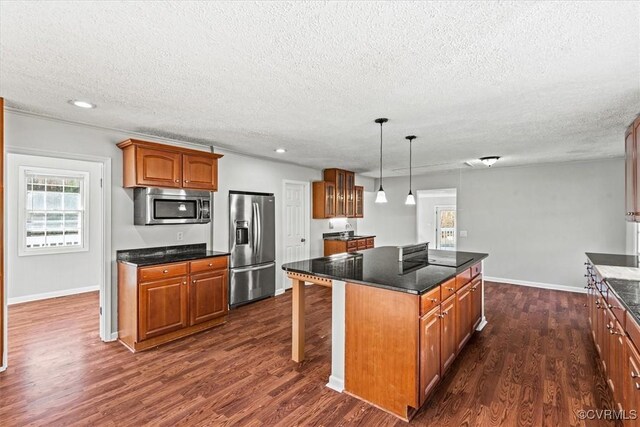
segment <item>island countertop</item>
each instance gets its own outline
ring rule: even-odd
[[[402,262],[398,261],[398,249],[394,247],[381,247],[347,254],[340,254],[288,263],[281,266],[285,271],[311,275],[318,277],[360,284],[413,294],[421,295],[448,280],[486,258],[489,254],[468,252],[435,250],[429,250],[427,259],[413,259]]]

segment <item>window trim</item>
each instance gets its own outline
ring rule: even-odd
[[[48,168],[23,166],[19,166],[18,179],[19,184],[18,189],[18,256],[22,257],[26,256],[49,255],[85,252],[89,251],[89,219],[88,210],[90,197],[89,190],[90,187],[89,182],[90,176],[89,172]],[[83,217],[82,232],[82,244],[78,246],[58,246],[52,247],[30,248],[26,247],[26,219],[27,215],[26,202],[26,177],[27,173],[32,173],[42,175],[58,176],[68,178],[78,178],[82,180],[81,191],[81,201],[83,208],[82,213]]]

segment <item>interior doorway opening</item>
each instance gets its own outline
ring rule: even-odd
[[[417,242],[430,242],[430,248],[455,251],[457,247],[457,190],[453,188],[442,189],[422,190],[417,191]]]

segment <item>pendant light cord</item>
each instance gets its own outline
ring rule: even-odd
[[[383,181],[382,172],[383,168],[382,164],[383,156],[383,151],[382,153],[383,147],[382,128],[383,123],[381,121],[380,126],[380,186],[382,189]]]
[[[409,193],[411,194],[412,190],[412,140],[410,140],[410,189]]]

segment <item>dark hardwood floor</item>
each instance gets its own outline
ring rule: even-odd
[[[345,394],[339,394],[325,387],[330,371],[330,289],[313,286],[307,292],[307,361],[298,365],[290,360],[291,314],[290,293],[232,311],[227,325],[149,351],[133,354],[118,343],[102,343],[98,336],[98,295],[94,293],[10,306],[9,312],[9,369],[0,375],[0,426],[28,425],[239,425],[262,426],[322,425],[403,426],[404,422]],[[596,363],[596,353],[589,335],[584,305],[586,295],[508,285],[486,283],[486,313],[489,324],[471,340],[429,401],[409,425],[432,426],[536,426],[613,425],[591,421],[586,425],[574,416],[577,409],[612,408],[611,397]]]

